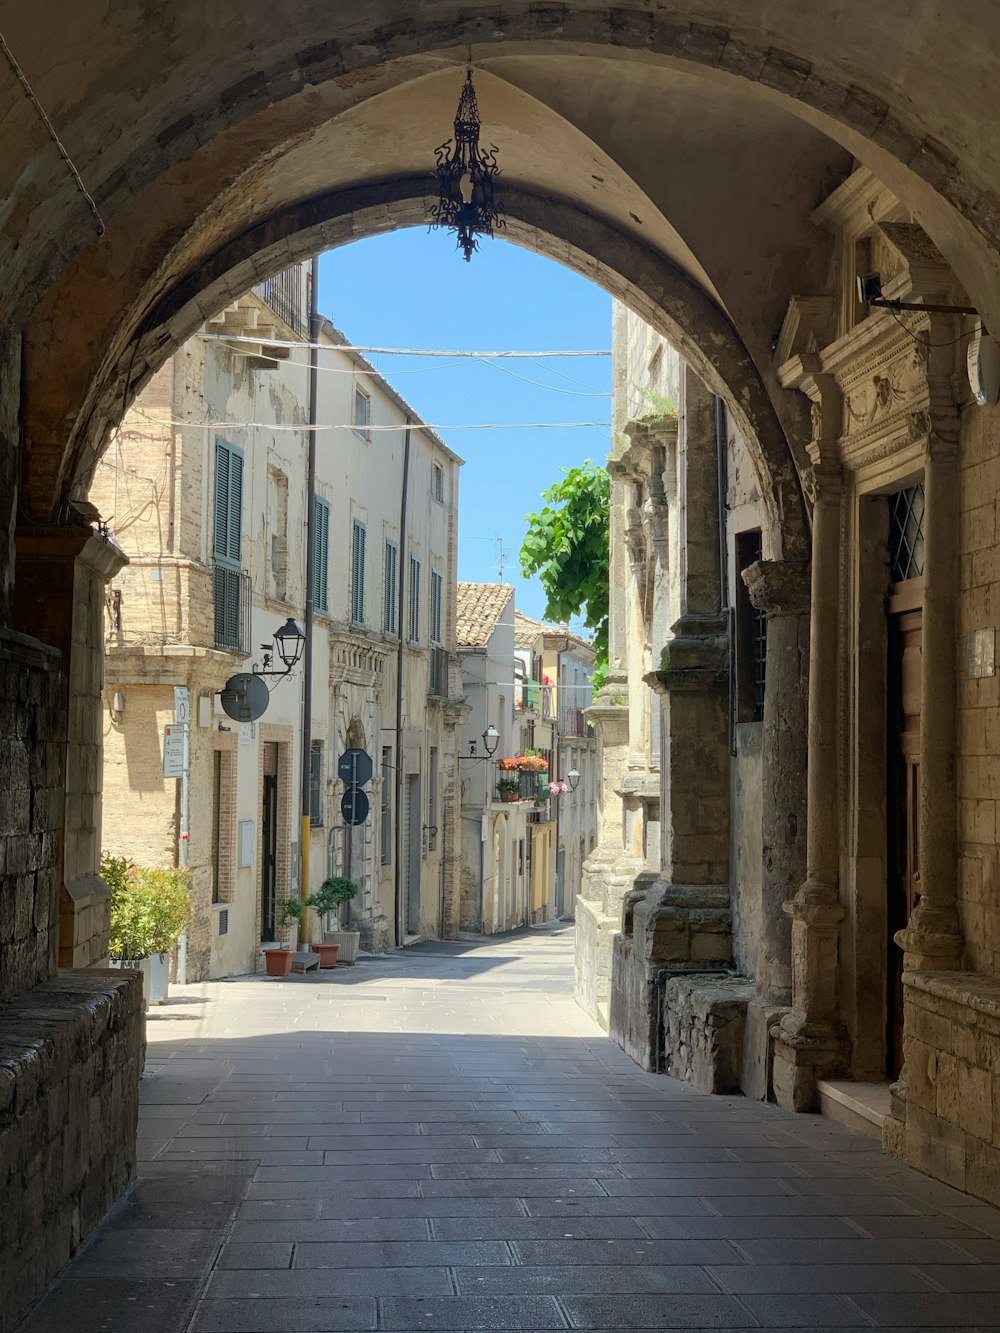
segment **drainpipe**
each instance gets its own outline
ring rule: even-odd
[[[403,824],[402,813],[403,787],[403,703],[405,590],[409,577],[409,563],[406,547],[406,533],[408,481],[411,435],[411,423],[408,415],[405,430],[400,512],[397,626],[398,636],[396,698],[395,815],[395,872],[394,876],[396,941],[398,947],[402,946],[405,938],[402,885]]]
[[[310,288],[308,422],[310,427],[308,434],[306,501],[305,620],[305,643],[303,653],[303,676],[300,829],[300,898],[309,897],[311,818],[310,798],[313,661],[314,596],[315,571],[314,562],[317,410],[319,318],[318,301],[319,255],[313,257],[310,273]],[[309,936],[308,923],[303,921],[303,935]]]

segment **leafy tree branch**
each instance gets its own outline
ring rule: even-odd
[[[528,527],[520,552],[521,571],[527,578],[537,573],[547,597],[545,619],[558,622],[567,621],[573,616],[582,616],[585,625],[593,630],[596,653],[595,688],[599,688],[607,669],[609,585],[609,515],[610,489],[608,472],[601,464],[588,460],[578,467],[564,470],[564,477],[542,493],[543,508],[526,516]]]

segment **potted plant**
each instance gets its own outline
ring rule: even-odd
[[[354,899],[360,893],[359,886],[346,876],[328,876],[311,899],[311,905],[318,916],[323,917],[330,913],[338,911],[341,905]],[[352,964],[357,960],[360,942],[360,931],[338,929],[323,932],[323,943],[326,947],[337,946],[338,952],[331,963],[321,962],[320,967],[333,966],[337,962]]]
[[[516,777],[502,777],[497,780],[497,792],[502,802],[509,803],[517,801],[520,797],[520,779]]]
[[[275,905],[275,923],[279,936],[278,944],[265,946],[263,950],[267,974],[271,976],[284,977],[290,975],[294,952],[289,940],[291,922],[301,920],[306,908],[308,900],[297,898],[278,899]]]
[[[138,867],[126,859],[104,854],[101,865],[102,876],[111,889],[109,951],[113,966],[134,968],[142,974],[146,1004],[166,1001],[169,989],[169,952],[174,949],[188,921],[190,913],[190,879],[188,869]]]

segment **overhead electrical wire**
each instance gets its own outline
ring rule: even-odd
[[[182,428],[239,429],[262,429],[275,432],[298,432],[347,430],[361,434],[394,432],[401,433],[407,429],[406,423],[357,426],[352,422],[287,424],[273,422],[187,419],[167,420],[147,417],[133,405],[132,411],[151,423]],[[414,421],[410,425],[411,429],[443,432],[493,430],[508,430],[579,429],[588,428],[610,429],[611,423],[606,421],[562,422],[434,424]]]
[[[569,349],[532,351],[510,350],[491,351],[424,349],[409,349],[359,346],[355,344],[326,342],[314,343],[304,340],[285,340],[223,333],[199,332],[196,336],[207,341],[223,341],[231,343],[246,343],[271,347],[291,347],[373,355],[456,358],[489,360],[499,358],[534,359],[611,357],[611,349]]]

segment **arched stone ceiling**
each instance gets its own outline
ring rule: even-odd
[[[965,0],[960,23],[935,0],[842,0],[819,7],[783,0],[638,0],[631,5],[490,3],[480,0],[301,0],[293,7],[243,0],[239,7],[143,0],[112,5],[63,0],[33,10],[0,0],[2,28],[108,221],[103,238],[16,82],[0,80],[0,271],[9,322],[25,329],[23,428],[27,477],[37,499],[67,473],[66,442],[77,446],[101,389],[94,379],[144,332],[152,309],[242,232],[301,210],[305,195],[418,170],[416,147],[430,149],[446,135],[455,93],[445,89],[470,57],[496,94],[512,186],[530,193],[562,192],[583,221],[608,226],[682,271],[730,315],[791,436],[797,413],[772,380],[768,354],[785,298],[821,284],[829,247],[808,221],[811,209],[853,153],[886,180],[944,251],[981,309],[1000,326],[1000,148],[984,130],[992,121],[1000,14],[987,0]],[[556,152],[539,162],[540,128],[558,128]]]

